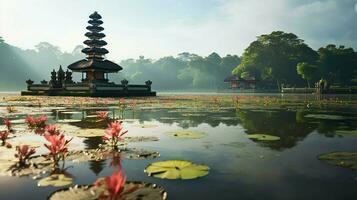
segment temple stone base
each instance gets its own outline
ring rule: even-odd
[[[28,91],[22,91],[20,95],[32,95],[55,96],[78,96],[99,97],[128,97],[151,96],[156,96],[156,92],[151,91],[151,85],[128,85],[106,84],[97,84],[99,85],[91,84],[75,83],[73,84],[66,84],[60,88],[54,88],[49,84],[34,84],[28,85]]]

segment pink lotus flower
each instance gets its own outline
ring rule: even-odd
[[[68,147],[67,149],[68,144],[73,138],[69,140],[66,140],[64,135],[63,134],[59,135],[53,135],[45,134],[44,136],[47,141],[51,143],[49,144],[44,144],[45,147],[50,151],[49,156],[51,156],[54,164],[54,168],[58,166],[58,162],[62,159],[64,161],[65,156],[68,151]]]
[[[27,161],[30,157],[32,155],[36,152],[34,148],[29,148],[29,146],[27,145],[19,145],[21,146],[17,146],[16,149],[17,153],[15,155],[16,158],[19,158],[19,164],[21,165],[25,165]]]
[[[125,190],[126,177],[124,176],[123,176],[121,168],[116,172],[114,172],[111,176],[98,179],[94,184],[97,187],[103,185],[104,185],[106,190],[102,192],[102,193],[99,198],[101,200],[118,200],[122,199],[123,195],[125,195],[131,193],[137,189],[137,187],[135,186]]]
[[[102,137],[104,139],[102,140],[107,140],[111,141],[112,148],[117,148],[117,143],[124,140],[124,135],[129,131],[123,131],[122,125],[121,127],[122,122],[116,121],[109,123],[108,125],[108,127],[105,131],[106,134]]]
[[[58,126],[52,125],[47,125],[46,127],[45,125],[45,130],[48,134],[53,135],[60,135],[60,130],[56,127]]]
[[[2,145],[4,146],[6,144],[6,140],[8,137],[9,133],[6,129],[6,131],[0,131],[0,140],[2,140]]]
[[[3,119],[3,122],[5,126],[6,126],[8,131],[11,131],[12,124],[10,120],[8,119]]]
[[[108,112],[104,111],[101,111],[97,112],[97,115],[100,120],[106,120],[108,117]]]
[[[40,116],[36,118],[31,116],[27,116],[25,120],[25,121],[28,125],[28,127],[33,129],[36,128],[44,128],[46,126],[47,116],[43,115]]]

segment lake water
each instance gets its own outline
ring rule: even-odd
[[[311,111],[307,110],[269,109],[237,109],[233,107],[223,107],[216,110],[206,109],[178,108],[151,108],[125,109],[123,116],[118,108],[112,107],[92,108],[80,107],[52,108],[50,115],[50,122],[55,123],[62,119],[82,119],[98,110],[107,110],[111,117],[124,117],[124,127],[129,131],[127,135],[136,136],[158,136],[160,141],[130,143],[128,147],[137,147],[160,152],[160,157],[155,159],[141,160],[123,159],[122,164],[124,173],[129,181],[143,181],[162,185],[168,193],[168,199],[176,200],[189,199],[282,199],[322,199],[326,200],[339,199],[357,199],[357,170],[335,166],[318,159],[318,155],[336,151],[357,151],[357,137],[349,136],[340,136],[336,135],[336,130],[357,130],[357,113],[346,105],[345,109]],[[211,172],[206,176],[191,180],[169,180],[150,177],[145,174],[143,169],[152,162],[172,159],[187,160],[208,165]],[[8,200],[29,199],[45,199],[53,192],[60,188],[50,187],[38,187],[37,182],[29,177],[0,177],[0,199]],[[98,177],[109,176],[114,170],[108,166],[110,161],[91,161],[79,164],[68,163],[68,172],[75,177],[74,184],[92,184]],[[168,136],[167,131],[185,130],[200,131],[206,133],[205,137],[198,139],[175,138]],[[258,141],[248,138],[247,135],[257,133],[279,136],[281,140],[275,141]],[[99,137],[84,139],[83,144],[86,149],[96,148],[101,141]],[[63,109],[80,112],[73,114],[60,114]],[[25,115],[16,115],[11,119],[22,119]],[[146,124],[151,126],[144,128],[137,125]],[[303,94],[297,98],[307,98]],[[349,96],[350,99],[356,99],[356,96]]]

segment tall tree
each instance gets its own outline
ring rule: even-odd
[[[296,67],[297,72],[301,77],[307,81],[308,88],[310,88],[310,82],[308,81],[315,79],[317,71],[318,70],[316,65],[312,65],[305,62],[301,62],[303,63],[298,63]]]
[[[342,85],[349,85],[354,77],[354,73],[356,73],[357,69],[357,53],[351,48],[346,48],[343,46],[336,47],[336,45],[330,44],[325,47],[318,50],[319,56],[321,76],[325,79],[332,83],[338,83]]]
[[[271,78],[276,81],[279,90],[281,86],[281,83],[294,84],[301,82],[302,79],[296,74],[296,66],[298,62],[315,63],[318,58],[318,54],[294,34],[292,33],[287,33],[280,31],[275,31],[270,34],[258,36],[257,40],[251,43],[248,48],[243,52],[242,61],[233,71],[233,73],[241,73],[246,72],[253,76],[255,76],[257,80]]]

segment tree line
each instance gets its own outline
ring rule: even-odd
[[[241,78],[250,77],[255,77],[257,81],[262,81],[266,80],[276,82],[276,86],[279,90],[282,86],[299,87],[305,86],[310,87],[312,83],[322,79],[326,80],[331,85],[342,86],[342,87],[354,85],[357,81],[357,53],[351,48],[347,48],[344,46],[338,46],[330,44],[315,51],[294,34],[280,31],[275,31],[269,34],[258,36],[256,40],[251,43],[245,50],[241,58],[241,63],[232,72]]]
[[[156,90],[171,90],[211,90],[224,87],[223,79],[227,76],[231,74],[232,70],[241,62],[237,55],[227,55],[222,57],[216,53],[212,53],[206,57],[186,52],[174,56],[170,56],[157,59],[152,59],[141,56],[136,59],[126,59],[118,62],[124,69],[118,73],[110,75],[110,80],[117,83],[126,78],[130,84],[142,84],[148,80],[153,81],[153,88]],[[58,47],[46,42],[42,42],[35,46],[35,49],[24,50],[6,43],[5,41],[0,38],[0,90],[7,91],[25,89],[26,85],[24,81],[30,78],[37,83],[44,79],[48,80],[53,69],[57,70],[61,64],[65,71],[67,65],[86,57],[81,51],[84,47],[79,45],[70,53],[61,51]],[[79,81],[82,76],[78,73],[73,73],[74,80]]]
[[[347,86],[355,84],[357,80],[357,53],[351,48],[330,44],[315,51],[293,33],[287,33],[280,31],[275,31],[269,34],[261,35],[246,48],[242,56],[232,55],[221,56],[214,52],[207,56],[202,56],[187,52],[180,53],[176,56],[169,56],[156,59],[152,59],[141,56],[136,59],[126,59],[118,62],[124,69],[118,73],[110,76],[110,80],[118,83],[123,79],[127,79],[130,84],[142,84],[147,80],[153,81],[153,89],[158,90],[215,90],[229,87],[222,81],[227,77],[233,74],[241,78],[254,77],[258,83],[266,84],[271,83],[277,88],[284,86],[297,87],[309,87],[322,78],[332,85]],[[24,50],[8,44],[0,37],[0,90],[17,90],[26,88],[25,80],[30,78],[38,82],[44,79],[49,79],[50,71],[57,69],[61,64],[64,69],[70,64],[85,57],[81,50],[83,46],[77,45],[72,52],[63,52],[58,47],[46,42],[41,42],[32,49]],[[80,81],[80,74],[74,72],[74,79]]]

